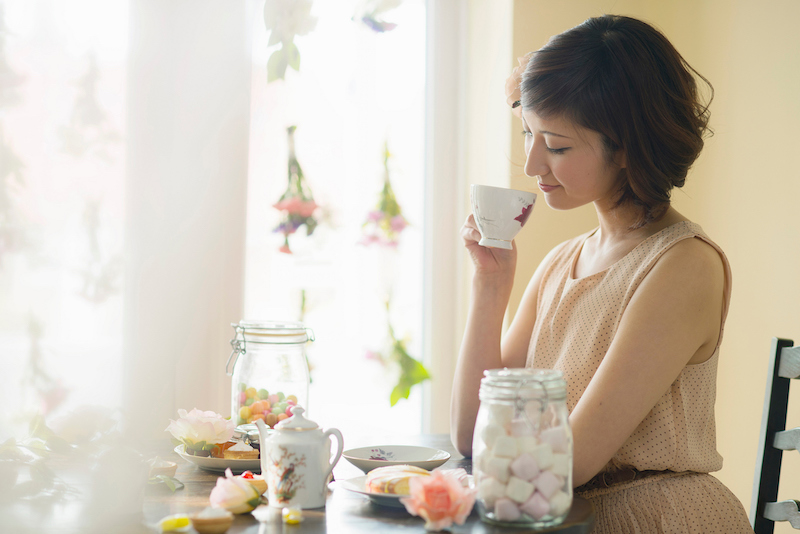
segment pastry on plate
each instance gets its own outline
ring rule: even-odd
[[[406,495],[410,493],[409,486],[409,479],[420,476],[430,476],[430,472],[424,469],[415,466],[407,465],[393,465],[374,469],[367,474],[366,479],[366,487],[369,492],[376,493]]]
[[[227,442],[218,444],[210,450],[210,456],[214,458],[224,458],[224,451],[239,442],[235,441],[229,441]]]
[[[259,459],[259,452],[258,450],[243,442],[239,442],[234,445],[224,450],[223,455],[224,459]]]
[[[266,492],[267,488],[267,484],[264,476],[260,475],[256,475],[249,471],[245,471],[238,477],[244,480],[251,484],[262,495]]]

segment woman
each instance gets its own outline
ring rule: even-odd
[[[510,96],[511,105],[521,118],[525,134],[526,176],[535,177],[549,207],[568,210],[592,202],[597,212],[599,227],[553,248],[534,272],[508,331],[501,341],[502,322],[513,284],[517,248],[510,251],[481,247],[472,214],[460,231],[475,268],[468,320],[456,371],[451,411],[452,440],[459,451],[468,456],[479,402],[477,393],[484,369],[507,367],[555,368],[563,372],[568,385],[568,405],[574,440],[574,491],[594,503],[598,532],[752,532],[743,507],[728,489],[710,474],[723,466],[715,445],[714,406],[717,363],[731,287],[730,269],[724,253],[703,231],[669,205],[671,188],[683,186],[688,170],[702,150],[709,109],[700,100],[693,70],[661,33],[642,21],[622,16],[601,16],[554,37],[526,61],[519,86],[521,97]],[[512,74],[510,89],[516,92],[518,83]]]

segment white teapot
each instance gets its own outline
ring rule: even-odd
[[[341,433],[338,429],[333,428],[323,432],[316,423],[307,419],[303,416],[305,410],[299,406],[291,408],[292,416],[276,425],[272,433],[261,419],[256,421],[260,436],[261,469],[268,486],[267,495],[270,506],[281,508],[285,507],[306,509],[324,507],[327,485],[333,469],[343,453],[343,441]],[[335,455],[331,457],[331,435],[337,436],[338,448]]]

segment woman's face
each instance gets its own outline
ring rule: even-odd
[[[524,110],[522,120],[525,133],[525,150],[527,158],[524,170],[527,176],[536,177],[548,205],[554,209],[565,210],[581,206],[592,202],[602,209],[614,208],[620,170],[624,167],[624,153],[618,150],[614,162],[608,162],[600,133],[580,126],[561,118],[543,119],[530,110]]]

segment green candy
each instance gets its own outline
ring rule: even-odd
[[[243,392],[247,389],[247,385],[244,383],[239,383],[237,387],[237,388],[239,392]]]
[[[284,401],[286,397],[284,393],[279,391],[277,394],[278,396],[278,401],[280,402]]]
[[[285,412],[285,406],[282,410],[279,405],[277,405],[271,408],[271,413],[278,415]]]
[[[245,402],[245,406],[249,406],[252,405],[255,400],[254,398],[247,398]]]
[[[257,392],[258,397],[263,400],[268,398],[269,394],[269,392],[265,389],[261,388],[263,389],[259,389]]]

